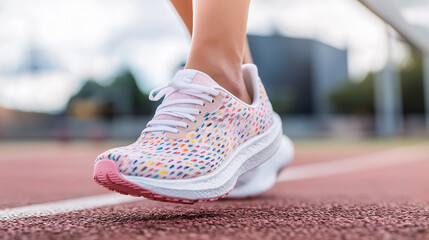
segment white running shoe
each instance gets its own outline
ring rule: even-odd
[[[240,176],[264,163],[278,151],[282,143],[282,123],[280,118],[273,110],[257,71],[257,67],[251,63],[242,66],[246,86],[253,99],[252,105],[245,103],[215,82],[211,77],[201,71],[186,69],[178,72],[169,84],[151,91],[150,100],[159,100],[164,97],[154,116],[135,143],[129,145],[108,150],[97,157],[94,168],[94,178],[97,183],[111,190],[135,196],[141,196],[154,200],[181,203],[192,203],[216,200],[225,196],[233,189]]]

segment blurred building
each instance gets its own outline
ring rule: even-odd
[[[316,40],[294,38],[277,35],[269,36],[265,36],[249,35],[248,38],[255,64],[258,66],[260,75],[273,103],[275,110],[280,113],[307,114],[323,115],[328,113],[332,107],[328,98],[330,93],[341,84],[347,81],[348,75],[347,50],[338,49],[323,43]]]

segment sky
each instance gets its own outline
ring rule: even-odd
[[[107,85],[110,77],[125,67],[131,68],[138,78],[140,86],[145,92],[168,81],[179,63],[185,61],[189,50],[190,38],[168,1],[152,0],[129,0],[125,1],[113,0],[76,0],[72,1],[60,0],[0,0],[0,91],[0,106],[28,111],[35,111],[55,113],[61,111],[72,94],[79,90],[85,79],[94,78]],[[354,0],[252,0],[249,17],[248,32],[252,34],[267,35],[278,32],[287,36],[315,39],[341,49],[349,49],[349,72],[351,78],[361,79],[370,71],[376,71],[383,67],[387,54],[386,25],[358,2]],[[36,74],[24,71],[29,52],[38,50],[46,63],[47,71]],[[407,57],[407,47],[399,41],[394,41],[393,56],[399,63]]]

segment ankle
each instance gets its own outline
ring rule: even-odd
[[[233,68],[227,65],[223,69],[222,66],[218,66],[215,68],[207,67],[207,65],[202,66],[191,64],[187,64],[185,69],[193,69],[201,71],[207,74],[215,81],[221,86],[238,98],[244,102],[250,104],[252,103],[252,101],[245,85],[243,75],[241,69],[241,64],[239,67]]]
[[[240,68],[240,72],[234,74],[232,73],[228,74],[222,73],[218,74],[214,74],[212,78],[221,86],[231,93],[232,94],[244,102],[250,104],[252,103],[252,100],[249,95],[246,86],[244,82],[243,75]]]

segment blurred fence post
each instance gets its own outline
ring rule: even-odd
[[[428,134],[429,132],[429,53],[423,53],[423,69],[424,89],[425,105],[426,125],[426,130]]]

